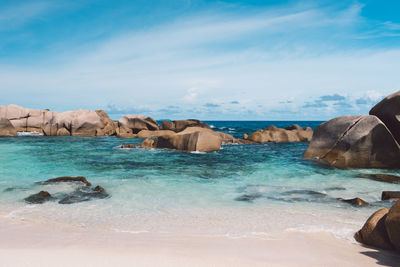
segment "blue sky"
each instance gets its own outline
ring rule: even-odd
[[[361,1],[195,1],[191,0],[161,1],[94,1],[90,0],[72,1],[4,1],[0,2],[0,105],[15,104],[37,108],[47,108],[60,111],[72,109],[104,109],[115,118],[123,114],[144,114],[159,118],[184,118],[246,120],[324,120],[344,114],[364,114],[385,95],[400,89],[400,1]]]

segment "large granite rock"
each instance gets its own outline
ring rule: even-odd
[[[341,168],[351,167],[358,168],[400,168],[400,147],[386,126],[375,116],[362,115],[364,116],[344,116],[333,119],[318,126],[315,131],[311,142],[307,150],[304,155],[304,158],[313,159],[321,163]]]
[[[400,201],[397,201],[388,212],[387,217],[385,222],[386,228],[390,241],[395,248],[399,251],[400,251]]]
[[[189,120],[181,120],[167,121],[163,120],[160,128],[163,130],[170,130],[176,132],[180,132],[184,130],[189,127],[197,127],[206,128],[210,129],[210,126],[207,124],[199,120],[191,119],[187,119]]]
[[[399,144],[400,142],[400,91],[392,94],[388,96],[381,101],[372,108],[369,113],[371,115],[375,115],[383,122],[393,135]]]
[[[141,147],[152,148],[163,148],[174,149],[184,151],[189,151],[210,152],[219,150],[223,139],[220,134],[209,129],[196,127],[193,127],[194,129],[187,128],[185,131],[182,131],[173,135],[165,135],[156,137],[153,139],[148,138],[142,143]]]
[[[311,128],[307,127],[308,128],[303,128],[297,125],[293,125],[284,129],[278,128],[274,126],[271,126],[264,130],[259,130],[249,135],[246,140],[252,141],[257,143],[274,142],[310,142],[313,136],[313,132]]]
[[[88,136],[94,136],[115,135],[115,126],[113,122],[103,110],[91,111],[93,110],[78,110],[62,112],[54,112],[47,110],[31,109],[22,107],[15,105],[11,105],[7,106],[0,106],[0,118],[8,119],[15,128],[17,132],[30,132],[34,131],[48,135],[56,135],[63,136],[67,135]]]
[[[146,117],[143,115],[127,115],[118,120],[118,124],[120,128],[128,129],[132,130],[132,134],[136,134],[143,130],[159,130],[159,126],[156,121],[152,118],[150,117]]]
[[[382,191],[381,198],[381,200],[400,200],[400,191]]]
[[[0,117],[0,136],[17,136],[17,132],[15,128],[8,119]]]
[[[377,211],[370,216],[360,231],[357,232],[354,237],[359,242],[367,245],[376,247],[384,249],[394,249],[389,239],[388,234],[386,230],[385,220],[387,219],[388,212],[388,208],[384,208]]]

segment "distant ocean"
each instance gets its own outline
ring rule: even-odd
[[[397,173],[386,170],[359,170],[355,169],[341,170],[322,166],[301,158],[307,147],[308,143],[273,143],[249,145],[224,145],[220,151],[206,154],[198,153],[186,153],[170,150],[120,149],[119,145],[133,143],[140,145],[141,139],[119,139],[115,137],[60,137],[22,136],[18,137],[0,137],[0,213],[6,217],[39,222],[52,222],[135,234],[143,232],[202,234],[235,237],[246,237],[269,238],[270,234],[293,231],[330,232],[339,237],[351,240],[353,233],[361,227],[369,215],[380,207],[389,207],[390,203],[380,201],[381,190],[400,190],[400,185],[383,183],[356,177],[361,173]],[[60,176],[85,176],[94,185],[101,185],[112,197],[67,205],[50,202],[40,205],[29,205],[22,200],[31,194],[45,190],[56,196],[73,191],[77,185],[66,184],[48,185],[37,185],[33,183]],[[239,137],[269,126],[285,127],[294,124],[314,128],[322,122],[291,121],[206,121],[216,131],[221,131]],[[340,197],[345,198],[359,197],[371,203],[369,207],[354,207],[336,200]]]

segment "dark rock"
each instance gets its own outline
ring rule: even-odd
[[[327,188],[324,190],[329,191],[342,191],[346,190],[346,188],[338,186],[335,186]]]
[[[81,188],[73,192],[69,195],[65,197],[58,202],[60,204],[72,204],[82,202],[89,201],[93,199],[101,199],[108,198],[109,194],[106,192],[104,188],[100,186],[97,186],[93,189]]]
[[[359,178],[364,178],[373,180],[378,181],[390,183],[396,183],[396,184],[400,183],[400,176],[384,174],[360,174],[356,176]]]
[[[357,232],[354,237],[357,241],[366,245],[372,246],[384,249],[394,249],[390,241],[386,228],[385,222],[387,218],[388,210],[386,207],[377,211],[370,216],[360,231]]]
[[[26,202],[32,204],[41,204],[52,199],[52,198],[51,194],[46,191],[40,191],[39,193],[31,195],[25,199]]]
[[[262,194],[260,193],[255,193],[251,194],[245,194],[240,196],[234,199],[237,201],[241,201],[252,202],[254,200],[262,197]]]
[[[382,200],[393,200],[400,199],[400,191],[383,191],[381,197]]]
[[[304,155],[304,158],[313,159],[321,163],[340,168],[345,168],[349,167],[358,168],[400,168],[400,147],[387,128],[376,116],[344,116],[333,119],[318,126],[315,131],[311,142],[307,150]]]
[[[127,144],[125,145],[121,145],[120,148],[125,149],[130,148],[128,149],[136,148],[138,147],[134,144]]]
[[[81,176],[77,177],[59,177],[50,179],[43,182],[38,182],[41,184],[48,184],[62,182],[81,182],[85,184],[87,186],[91,186],[91,183],[87,181],[88,180],[84,177]]]
[[[400,201],[397,201],[388,212],[387,217],[385,221],[386,230],[389,237],[389,239],[394,247],[399,251],[400,251]]]
[[[400,91],[392,94],[388,96],[377,104],[370,110],[369,114],[377,116],[386,126],[390,131],[399,144],[400,142]]]
[[[310,195],[320,197],[325,197],[326,195],[326,194],[319,192],[311,190],[290,190],[292,191],[287,191],[280,194],[285,195]]]
[[[368,206],[369,204],[369,203],[357,197],[358,198],[349,199],[337,198],[337,200],[350,204],[354,206]]]

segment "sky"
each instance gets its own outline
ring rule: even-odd
[[[400,89],[400,0],[293,1],[287,0],[241,1],[147,0],[113,1],[91,0],[65,1],[40,0],[34,1],[0,0],[0,105],[16,104],[27,107],[62,111],[74,109],[105,109],[113,119],[126,114],[143,114],[159,119],[176,119],[195,118],[205,120],[325,120],[346,114],[367,114],[371,107],[387,95]]]

